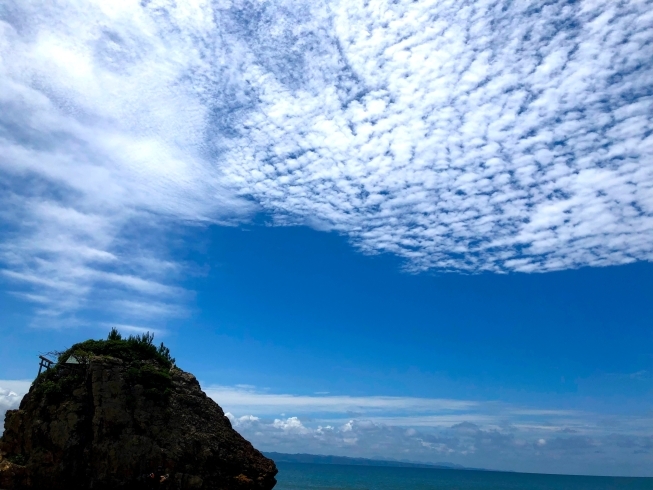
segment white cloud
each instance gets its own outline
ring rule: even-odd
[[[0,380],[0,436],[4,430],[4,424],[5,414],[7,410],[17,409],[24,395],[28,392],[31,385],[31,381],[25,380]]]
[[[6,411],[9,410],[17,409],[23,396],[19,396],[16,392],[6,389],[0,387],[0,418],[4,423],[4,419]]]
[[[3,276],[17,296],[35,303],[38,311],[51,322],[93,307],[109,321],[131,325],[184,314],[190,294],[173,285],[186,270],[170,251],[165,237],[180,227],[242,219],[260,206],[280,224],[301,223],[345,233],[364,253],[391,252],[407,259],[408,268],[475,271],[546,271],[584,266],[599,266],[653,259],[653,94],[650,89],[653,65],[647,50],[653,38],[651,10],[641,1],[520,2],[386,1],[289,2],[203,1],[48,2],[11,0],[0,15],[0,217],[6,237],[0,249]]]
[[[256,425],[261,420],[257,417],[252,415],[245,415],[237,418],[229,412],[226,412],[225,415],[235,427],[250,427]]]
[[[279,419],[275,419],[272,425],[272,427],[288,432],[294,433],[303,434],[310,432],[301,422],[297,417],[290,417],[285,420]]]
[[[130,335],[134,334],[138,335],[139,334],[149,333],[155,335],[158,339],[166,334],[166,330],[156,329],[134,325],[116,324],[102,324],[102,326],[108,329],[115,328],[122,334]]]
[[[7,393],[15,393],[19,397],[21,397],[28,392],[31,385],[33,381],[27,380],[0,380],[0,389]]]
[[[358,412],[363,410],[367,413],[399,411],[406,412],[435,411],[449,412],[454,411],[469,411],[478,406],[477,402],[465,400],[419,398],[410,397],[370,396],[362,397],[346,396],[323,396],[280,394],[266,393],[257,391],[252,387],[239,385],[234,387],[209,385],[205,390],[208,395],[231,412],[241,412],[256,408],[259,413],[270,414],[275,414],[292,410],[296,413],[321,412],[328,413],[337,412],[344,413],[350,411]]]

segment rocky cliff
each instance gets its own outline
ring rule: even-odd
[[[274,487],[277,470],[273,461],[265,457],[232,428],[222,409],[202,391],[194,376],[175,367],[160,356],[139,355],[116,348],[117,356],[108,355],[104,344],[126,342],[119,340],[103,341],[102,356],[84,349],[89,346],[70,350],[62,356],[56,366],[39,376],[17,410],[7,411],[4,434],[0,440],[0,488],[8,489],[29,488],[46,490],[117,489],[144,488],[143,476],[160,467],[170,475],[166,489],[270,489]]]

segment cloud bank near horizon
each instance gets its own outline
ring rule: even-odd
[[[653,436],[645,433],[626,435],[607,431],[589,436],[575,433],[574,429],[557,429],[553,427],[520,427],[505,423],[499,427],[488,427],[484,424],[464,421],[446,425],[398,425],[364,417],[356,419],[324,420],[298,416],[267,418],[250,415],[236,416],[227,411],[227,416],[235,429],[261,450],[296,454],[301,453],[412,461],[436,464],[446,462],[472,467],[506,471],[545,473],[627,476],[653,476],[648,464],[653,447]]]
[[[252,386],[206,386],[205,392],[224,409],[233,426],[261,450],[295,453],[329,454],[356,457],[412,460],[433,463],[446,461],[467,466],[517,471],[653,476],[647,463],[653,450],[653,434],[650,416],[601,414],[575,410],[558,410],[519,406],[493,401],[485,401],[377,396],[301,395],[271,393]]]
[[[356,457],[411,460],[431,463],[450,462],[467,466],[520,471],[653,476],[647,464],[653,449],[653,435],[650,416],[616,416],[572,410],[557,410],[515,406],[498,402],[406,397],[311,395],[296,395],[271,393],[248,386],[206,386],[205,392],[223,407],[234,428],[261,450],[295,453],[329,454]]]
[[[100,310],[106,321],[143,328],[162,319],[184,315],[190,293],[177,285],[190,268],[176,257],[167,238],[185,226],[240,222],[259,210],[270,214],[277,225],[302,224],[343,233],[364,253],[397,253],[412,270],[543,272],[577,267],[614,265],[653,259],[653,61],[649,54],[653,39],[653,12],[648,1],[551,3],[490,1],[357,2],[151,1],[49,3],[10,1],[0,14],[0,218],[6,238],[0,248],[1,273],[15,295],[39,306],[40,321],[53,324],[91,307]]]

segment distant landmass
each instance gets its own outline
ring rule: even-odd
[[[337,465],[379,466],[388,467],[436,468],[446,469],[481,470],[478,468],[471,468],[451,463],[436,463],[432,464],[406,461],[392,460],[382,460],[326,455],[300,454],[290,454],[274,452],[263,452],[265,456],[277,462]]]

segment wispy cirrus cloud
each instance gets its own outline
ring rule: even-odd
[[[10,2],[0,11],[0,213],[4,238],[0,251],[4,277],[16,295],[35,303],[40,316],[54,322],[88,308],[100,309],[107,321],[128,324],[182,314],[190,296],[174,286],[186,269],[171,254],[165,237],[181,226],[244,220],[257,208],[271,214],[276,224],[301,224],[340,231],[365,253],[390,252],[406,258],[407,268],[464,271],[542,271],[626,263],[653,258],[653,115],[651,10],[647,2],[505,2],[500,0],[397,2],[177,2]],[[123,302],[145,306],[121,311],[113,307]]]
[[[165,330],[139,326],[137,325],[118,324],[112,323],[102,323],[101,326],[106,329],[112,329],[114,328],[124,335],[139,335],[147,333],[154,335],[159,339],[167,333]]]
[[[210,163],[204,145],[208,109],[190,72],[204,65],[201,52],[192,55],[194,43],[189,36],[211,18],[207,6],[189,5],[164,14],[153,5],[147,9],[138,2],[53,4],[38,2],[11,2],[0,12],[0,183],[5,240],[0,247],[3,275],[19,296],[36,303],[41,322],[55,324],[84,309],[97,309],[104,318],[122,323],[159,320],[184,312],[189,293],[172,284],[185,272],[183,265],[170,258],[165,240],[175,226],[224,222],[248,213],[253,205],[239,198],[222,184],[216,167]]]
[[[469,411],[479,404],[472,401],[445,399],[432,399],[409,397],[371,396],[362,397],[348,396],[319,396],[263,393],[252,387],[207,386],[206,390],[207,394],[221,403],[229,410],[243,412],[255,407],[258,413],[273,414],[291,410],[297,413],[335,412],[344,413],[363,410],[369,413],[384,411],[418,412],[427,410],[452,411]]]

